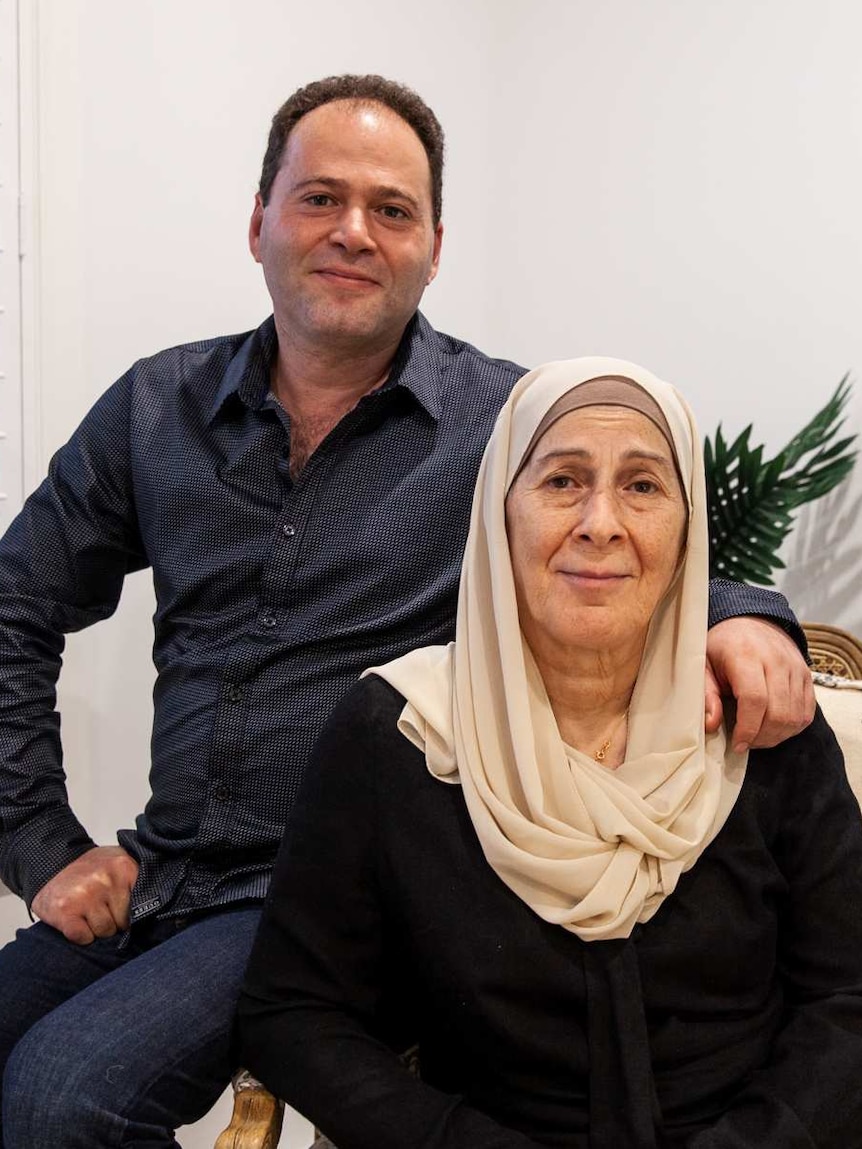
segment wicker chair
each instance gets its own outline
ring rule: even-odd
[[[816,698],[843,751],[848,780],[862,807],[862,642],[847,632],[837,628],[815,624],[803,624],[812,658]]]
[[[843,750],[850,784],[862,806],[862,642],[846,631],[824,624],[804,623],[803,627],[809,646],[817,699]],[[241,1071],[234,1079],[234,1110],[230,1125],[218,1138],[215,1149],[276,1149],[281,1132],[284,1106],[247,1072]],[[310,1149],[334,1149],[330,1141],[319,1135]]]
[[[847,632],[836,627],[817,623],[802,623],[808,643],[812,662],[812,668],[816,673],[828,674],[842,679],[862,680],[862,642]]]

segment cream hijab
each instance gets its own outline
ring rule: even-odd
[[[638,366],[615,359],[589,358],[547,364],[522,377],[501,411],[479,472],[461,578],[455,644],[423,648],[370,671],[390,682],[407,700],[397,728],[424,753],[429,771],[442,781],[462,784],[466,804],[487,861],[503,881],[544,920],[561,925],[586,940],[628,937],[636,923],[650,919],[725,823],[742,784],[746,759],[729,751],[723,731],[706,737],[703,728],[703,693],[708,600],[708,546],[705,488],[698,434],[690,408],[674,389]],[[562,741],[540,674],[520,631],[504,516],[506,495],[544,416],[559,399],[580,384],[606,375],[630,379],[655,400],[667,420],[689,508],[688,544],[678,576],[653,616],[630,707],[626,761],[612,772]]]

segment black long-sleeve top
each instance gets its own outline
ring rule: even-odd
[[[504,885],[485,861],[459,788],[431,778],[420,753],[395,730],[404,699],[386,683],[369,677],[347,696],[323,734],[282,846],[240,1006],[241,1058],[266,1084],[320,1126],[341,1149],[524,1149],[536,1145],[587,1149],[851,1149],[862,1144],[862,824],[834,737],[819,713],[812,728],[775,750],[752,752],[744,785],[727,824],[655,916],[624,941],[588,942],[539,918]],[[409,1076],[391,1050],[417,1039],[423,1080]]]

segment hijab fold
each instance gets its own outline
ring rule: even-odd
[[[691,411],[675,390],[636,365],[615,359],[590,358],[547,364],[521,378],[501,412],[480,467],[461,578],[455,644],[420,649],[371,671],[392,684],[407,700],[398,722],[400,732],[424,753],[429,771],[442,782],[460,783],[483,853],[499,877],[544,920],[561,925],[586,940],[628,937],[636,923],[649,920],[725,823],[741,786],[746,759],[729,751],[723,731],[706,736],[702,725],[708,598],[708,544],[706,498],[699,438]],[[653,616],[629,710],[625,763],[613,771],[563,742],[539,670],[520,630],[505,522],[505,497],[551,407],[585,383],[591,404],[602,396],[592,382],[610,377],[616,382],[612,403],[626,402],[618,381],[629,381],[643,393],[633,408],[656,405],[669,433],[689,511],[687,542],[678,575]]]

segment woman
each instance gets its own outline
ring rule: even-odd
[[[243,1062],[345,1149],[563,1146],[596,1149],[862,1146],[862,827],[834,739],[823,721],[776,750],[733,756],[722,734],[703,736],[702,692],[707,602],[706,506],[699,440],[691,413],[673,389],[631,363],[594,359],[547,365],[524,377],[503,409],[480,471],[461,585],[455,645],[425,648],[371,672],[341,705],[323,737],[279,861],[240,1010]],[[418,1038],[422,1080],[407,1073],[390,1050]]]

